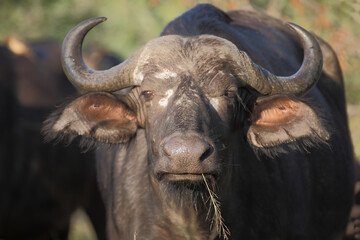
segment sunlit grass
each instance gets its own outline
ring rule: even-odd
[[[71,223],[69,236],[68,240],[97,240],[97,238],[91,223],[88,217],[84,211],[80,209],[76,211],[72,215],[71,219]]]

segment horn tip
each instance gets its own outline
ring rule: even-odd
[[[103,22],[107,20],[107,17],[99,16],[100,17],[95,17],[88,20],[91,20],[95,22],[99,23]]]
[[[287,22],[284,24],[292,30],[296,32],[307,32],[307,30],[306,30],[302,27],[292,22]]]
[[[98,16],[100,17],[96,17],[90,18],[86,20],[85,20],[79,24],[77,25],[80,26],[85,24],[86,25],[90,24],[88,25],[93,26],[94,26],[99,24],[107,20],[107,18],[102,16]]]
[[[107,20],[107,17],[104,17],[102,16],[97,18],[101,19],[102,23],[103,22]]]

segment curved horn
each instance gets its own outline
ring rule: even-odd
[[[246,82],[260,93],[264,95],[272,95],[282,93],[286,93],[293,94],[297,96],[303,96],[315,85],[320,77],[322,70],[322,54],[321,49],[315,37],[304,29],[297,25],[292,23],[286,23],[290,28],[297,33],[301,40],[304,51],[304,55],[302,65],[296,73],[290,76],[277,76],[251,61],[252,79],[245,79]],[[247,56],[241,56],[244,62],[244,58],[250,58]],[[249,60],[245,60],[249,64],[250,66]],[[244,53],[240,54],[244,55]]]
[[[107,70],[99,71],[94,70],[88,67],[85,63],[82,56],[82,45],[84,38],[89,31],[98,24],[103,22],[107,19],[104,17],[96,17],[84,21],[77,25],[68,33],[63,42],[62,49],[62,54],[61,58],[63,69],[71,83],[80,91],[97,91],[101,90],[106,91],[113,91],[132,86],[138,85],[142,82],[135,81],[133,77],[133,73],[138,57],[140,51],[136,52],[124,62]]]

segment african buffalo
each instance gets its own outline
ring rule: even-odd
[[[1,191],[0,204],[0,239],[67,239],[70,217],[77,208],[82,207],[88,214],[97,232],[99,239],[105,239],[105,209],[98,188],[96,178],[95,153],[90,152],[82,154],[76,144],[71,144],[67,148],[44,143],[41,133],[41,124],[54,108],[54,106],[61,99],[76,94],[74,87],[68,82],[62,69],[60,60],[61,46],[58,42],[50,41],[33,42],[29,43],[10,37],[6,41],[4,46],[0,46],[0,187]]]
[[[81,54],[81,44],[87,32],[106,18],[100,17],[86,20],[71,30],[63,42],[62,63],[69,80],[84,94],[63,105],[48,118],[44,127],[47,139],[70,140],[80,135],[83,146],[97,146],[97,173],[107,211],[108,238],[113,239],[216,239],[220,238],[243,239],[340,239],[344,233],[353,197],[353,153],[347,122],[342,74],[335,54],[327,44],[297,25],[280,21],[255,10],[239,10],[226,13],[208,4],[202,4],[188,11],[168,24],[159,37],[148,42],[121,64],[104,71],[95,71],[84,64]]]

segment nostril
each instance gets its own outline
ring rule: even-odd
[[[165,155],[169,157],[170,155],[171,157],[171,148],[170,150],[169,145],[167,142],[166,144],[162,146],[162,150]]]
[[[181,143],[175,139],[172,138],[164,144],[162,148],[165,155],[169,157],[174,156],[175,156],[181,152],[182,151],[184,150],[180,149],[183,147]]]
[[[185,161],[201,162],[208,158],[214,151],[213,146],[203,139],[198,137],[187,137],[177,136],[171,138],[162,145],[162,151],[164,155],[168,157],[171,161],[176,162],[187,162]]]
[[[213,153],[214,149],[212,146],[207,143],[205,144],[207,145],[206,149],[202,155],[201,155],[199,160],[202,162],[203,161],[206,159]]]

